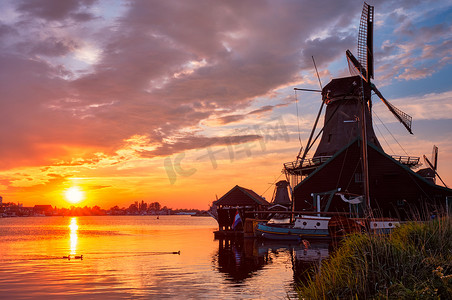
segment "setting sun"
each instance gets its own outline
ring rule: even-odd
[[[65,197],[67,200],[68,201],[72,203],[78,203],[84,199],[84,192],[80,190],[80,188],[75,186],[70,188],[65,191]]]

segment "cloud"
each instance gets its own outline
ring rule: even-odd
[[[436,93],[431,93],[423,95],[419,95],[408,97],[399,98],[391,100],[391,103],[404,112],[412,116],[414,123],[421,120],[451,120],[452,104],[450,100],[452,97],[452,91],[446,91],[448,92]],[[377,102],[376,108],[378,107],[378,113],[380,118],[385,122],[391,123],[397,121],[381,102]]]
[[[410,97],[406,98],[398,99],[399,101],[404,103],[404,110],[406,106],[406,111],[410,111],[410,113],[414,119],[452,119],[450,112],[452,111],[452,104],[450,100],[452,97],[452,91],[448,91],[441,93],[432,93],[415,97]]]
[[[397,79],[412,80],[420,79],[428,77],[432,75],[434,71],[435,70],[433,70],[429,68],[421,68],[423,69],[417,68],[405,68],[401,74],[396,77]]]
[[[382,83],[381,85],[388,85],[393,78],[406,81],[423,79],[431,76],[440,70],[451,62],[452,58],[451,42],[452,38],[452,23],[448,17],[443,22],[439,21],[442,17],[441,15],[451,7],[445,2],[436,2],[427,4],[417,3],[412,3],[408,6],[399,5],[405,9],[398,9],[392,13],[387,15],[382,22],[388,24],[395,24],[394,34],[391,40],[386,40],[380,49],[376,49],[375,53],[376,63],[376,79]],[[427,23],[425,18],[431,18]]]
[[[17,34],[17,29],[16,31],[13,27],[0,23],[0,37],[5,37],[9,35],[12,35]]]
[[[151,158],[158,156],[166,156],[185,151],[195,149],[205,148],[213,146],[235,145],[255,141],[263,138],[259,135],[234,135],[236,136],[216,137],[190,136],[183,137],[171,142],[164,143],[157,147],[157,149],[149,151],[143,150],[139,152],[141,157]]]
[[[63,1],[47,0],[40,0],[30,1],[24,0],[19,2],[17,7],[18,11],[22,12],[31,16],[32,17],[37,17],[52,21],[59,20],[63,20],[70,17],[76,21],[86,21],[92,19],[93,15],[85,10],[97,0],[67,0]]]
[[[301,81],[303,72],[313,72],[312,55],[320,68],[325,68],[344,55],[345,49],[354,47],[357,33],[356,24],[362,8],[353,1],[340,2],[284,1],[146,1],[108,2],[86,0],[38,1],[10,1],[8,16],[1,19],[0,34],[2,41],[0,48],[0,87],[2,94],[0,105],[3,116],[0,122],[0,138],[5,141],[0,148],[0,170],[28,166],[95,166],[104,160],[97,161],[96,152],[114,158],[132,136],[144,136],[147,140],[139,153],[151,157],[231,142],[231,137],[213,137],[212,132],[222,131],[211,127],[209,133],[202,131],[203,121],[216,119],[220,125],[238,123],[248,117],[255,116],[264,117],[276,108],[288,105],[278,103],[274,91]],[[401,80],[419,79],[430,75],[427,61],[442,59],[434,64],[438,69],[450,62],[450,42],[446,37],[451,24],[423,26],[419,32],[421,36],[411,43],[403,40],[401,35],[412,33],[419,25],[402,13],[394,15],[404,22],[398,33],[400,40],[388,39],[383,48],[377,76],[385,80],[397,76]],[[259,136],[237,135],[235,143],[256,140]],[[257,98],[270,100],[259,108],[254,107]],[[108,12],[101,9],[107,3]],[[113,19],[103,13],[118,16]],[[422,38],[428,38],[426,43],[421,44]]]
[[[0,30],[5,39],[0,49],[2,99],[0,104],[4,115],[1,121],[0,137],[7,142],[0,150],[0,168],[6,169],[22,166],[52,165],[60,161],[84,163],[94,158],[97,152],[114,155],[132,135],[143,135],[149,137],[149,144],[158,147],[151,155],[168,153],[220,142],[222,138],[185,136],[175,145],[167,144],[165,140],[181,136],[184,131],[197,130],[202,121],[218,116],[219,111],[231,113],[248,108],[258,96],[272,95],[274,90],[300,79],[299,71],[312,68],[310,57],[314,55],[325,65],[335,59],[336,53],[342,53],[344,46],[350,44],[350,36],[345,32],[338,33],[333,30],[338,24],[347,26],[351,21],[338,12],[350,10],[360,12],[352,3],[323,5],[316,3],[298,1],[288,4],[276,2],[231,1],[218,3],[207,1],[129,1],[126,6],[116,3],[108,8],[122,13],[114,20],[103,18],[97,1],[81,0],[60,1],[40,0],[9,2],[13,12],[5,21]],[[248,113],[254,115],[268,112],[276,106],[267,105]],[[310,38],[319,28],[331,28],[331,35],[320,34],[314,39]],[[225,124],[243,117],[231,115],[222,119]],[[330,16],[324,19],[315,16],[322,13]],[[258,137],[243,137],[244,140]]]
[[[37,42],[31,50],[31,53],[36,54],[40,54],[50,56],[62,56],[72,52],[76,50],[78,46],[73,40],[69,40],[59,39],[55,37],[49,37],[41,41]]]
[[[113,186],[107,185],[84,185],[84,190],[98,190],[112,187]]]
[[[281,103],[283,104],[271,105],[267,105],[260,108],[252,111],[245,114],[241,114],[229,115],[223,116],[216,119],[219,123],[223,125],[235,122],[238,122],[244,119],[248,116],[253,115],[260,115],[264,113],[272,111],[275,108],[287,106],[290,104],[288,103]]]

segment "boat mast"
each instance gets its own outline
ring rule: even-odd
[[[363,171],[364,191],[364,195],[366,207],[369,211],[370,207],[370,198],[369,179],[368,164],[367,141],[366,115],[367,104],[364,93],[363,80],[361,79],[360,95],[361,105],[361,127],[362,133],[361,131],[362,137],[362,159]]]
[[[366,109],[371,117],[371,95],[368,100],[364,91],[364,84],[362,76],[361,79],[362,120],[362,121],[362,131],[363,153],[363,168],[364,190],[364,194],[366,203],[366,207],[369,213],[371,212],[370,199],[369,178],[368,159],[367,147]],[[361,57],[366,57],[366,72],[365,76],[366,80],[366,84],[370,84],[370,81],[374,74],[373,69],[373,30],[374,8],[375,7],[367,5],[367,12],[364,13],[364,18],[360,19],[366,25],[359,28],[366,33],[366,47],[358,47],[358,51]],[[358,46],[360,43],[360,37],[358,37]],[[367,101],[369,101],[369,108],[368,110]],[[362,31],[361,37],[362,39],[364,35]]]

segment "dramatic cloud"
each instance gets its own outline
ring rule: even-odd
[[[258,118],[265,123],[274,114],[293,115],[286,98],[296,84],[317,85],[313,69],[312,56],[323,77],[346,76],[345,49],[355,51],[362,4],[355,1],[242,1],[178,0],[160,1],[55,0],[15,1],[0,2],[0,88],[2,92],[0,98],[0,137],[2,141],[0,167],[4,175],[0,180],[3,187],[12,182],[28,185],[57,181],[48,174],[60,174],[59,183],[72,173],[125,164],[132,166],[140,159],[148,160],[204,147],[245,143],[262,139],[260,134],[240,133],[239,127]],[[426,80],[443,70],[450,70],[452,54],[451,5],[448,1],[387,1],[376,2],[375,81],[382,86],[390,86],[394,80],[405,82]],[[13,171],[33,168],[33,181],[30,176],[12,176]],[[312,115],[311,107],[307,103],[304,115]],[[296,118],[289,118],[292,127],[297,126]],[[417,108],[406,107],[425,117]],[[434,90],[425,89],[422,94],[431,94]],[[442,88],[445,97],[449,88]],[[55,168],[43,171],[43,167]]]
[[[160,153],[171,154],[169,150],[177,151],[179,147],[168,147],[163,141],[188,128],[196,128],[200,122],[216,115],[222,110],[231,112],[248,107],[256,97],[268,95],[275,89],[299,80],[300,73],[314,55],[325,65],[339,55],[353,40],[347,32],[337,34],[336,25],[349,26],[349,20],[337,12],[348,8],[359,13],[359,7],[331,3],[326,9],[323,5],[295,1],[287,3],[242,1],[215,2],[207,1],[130,1],[126,4],[118,2],[108,9],[122,12],[108,24],[97,7],[98,1],[55,1],[45,0],[13,2],[8,3],[8,9],[15,13],[5,19],[1,32],[7,36],[0,55],[2,66],[2,110],[5,114],[0,136],[9,142],[0,150],[3,168],[21,165],[40,165],[77,155],[83,157],[98,151],[109,153],[122,146],[124,140],[136,134],[148,136],[150,144],[156,144],[167,150]],[[321,20],[315,14],[331,12],[330,18]],[[243,118],[230,116],[222,119],[224,123]],[[329,35],[319,28],[333,30]],[[13,27],[19,36],[12,36]],[[249,114],[259,114],[259,110]]]
[[[33,1],[21,0],[23,1],[18,1],[17,10],[32,17],[36,17],[45,19],[51,21],[64,20],[70,18],[75,20],[73,21],[87,21],[93,18],[92,14],[85,10],[97,0],[67,0],[63,1],[47,0],[37,0]]]
[[[379,51],[377,50],[375,55],[377,68],[376,72],[378,80],[385,84],[394,78],[401,80],[415,80],[429,77],[451,63],[452,55],[452,49],[451,45],[452,37],[452,23],[450,17],[450,3],[445,2],[424,3],[419,5],[417,9],[407,11],[406,9],[416,4],[412,3],[406,6],[400,5],[400,7],[386,17],[385,21],[395,25],[394,36],[392,40],[386,40]],[[426,22],[426,16],[436,16],[432,22]]]
[[[248,113],[244,114],[229,115],[220,117],[216,120],[221,124],[226,124],[240,121],[251,115],[260,115],[264,113],[272,111],[275,108],[287,106],[290,104],[288,103],[282,103],[284,104],[272,105],[267,105],[258,109],[252,111]]]
[[[228,145],[228,146],[255,141],[263,138],[262,136],[256,135],[244,135],[240,136],[214,137],[205,137],[189,136],[178,139],[176,141],[169,143],[164,143],[156,148],[158,149],[147,151],[145,150],[140,152],[141,157],[150,157],[171,155],[171,154],[199,148],[205,148],[213,146],[219,146]]]
[[[420,96],[416,97],[406,97],[398,99],[394,99],[394,101],[390,101],[394,104],[399,108],[408,113],[412,116],[414,120],[426,120],[424,119],[434,120],[445,119],[452,120],[452,101],[451,103],[452,95],[452,91],[441,93],[433,93]]]

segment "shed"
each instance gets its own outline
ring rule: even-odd
[[[242,220],[242,225],[244,222],[244,217],[246,212],[253,211],[261,211],[270,205],[265,199],[253,191],[237,185],[229,191],[214,203],[217,207],[219,228],[221,232],[221,230],[232,230],[232,226],[236,212],[238,211]]]

